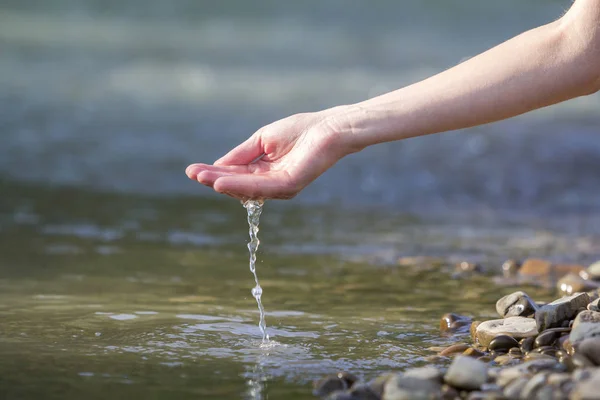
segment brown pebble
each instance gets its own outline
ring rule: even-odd
[[[518,347],[514,347],[510,349],[509,350],[508,354],[512,356],[522,356],[523,354],[520,348]]]
[[[473,321],[471,324],[469,331],[473,342],[476,342],[476,331],[477,327],[481,324],[481,321]]]
[[[486,354],[472,347],[470,347],[463,352],[463,355],[469,356],[471,357],[478,358]]]
[[[440,332],[454,332],[467,325],[471,324],[471,318],[452,313],[447,313],[442,316],[440,320]]]
[[[558,342],[562,342],[561,346],[567,353],[567,354],[571,355],[575,352],[574,351],[573,347],[569,338],[569,336],[566,336],[566,340],[565,337],[561,337]]]
[[[450,346],[445,349],[438,354],[441,356],[447,356],[458,353],[462,353],[471,347],[468,344],[464,343],[459,343]]]
[[[486,355],[487,356],[482,356],[476,359],[478,360],[486,363],[491,361],[491,357]]]

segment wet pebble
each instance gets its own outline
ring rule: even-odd
[[[440,356],[448,356],[459,353],[463,353],[463,352],[471,347],[468,344],[464,343],[460,343],[449,346],[439,353]]]
[[[534,345],[535,337],[531,337],[525,338],[520,341],[519,346],[521,350],[523,353],[527,353],[531,351],[532,350]]]
[[[456,332],[462,330],[466,330],[468,325],[470,325],[472,321],[471,318],[453,313],[447,313],[442,316],[440,322],[440,332]]]
[[[534,343],[534,347],[538,348],[546,346],[551,346],[557,340],[560,335],[560,332],[549,330],[548,330],[539,334],[535,339]]]
[[[488,345],[488,349],[491,351],[501,351],[508,352],[508,350],[514,347],[518,347],[519,345],[518,341],[512,337],[507,335],[500,335],[493,338]]]

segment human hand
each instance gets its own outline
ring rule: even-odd
[[[297,114],[270,124],[260,129],[248,139],[211,165],[205,164],[193,164],[187,167],[186,172],[188,177],[227,195],[244,200],[251,199],[289,199],[297,195],[300,191],[343,157],[351,151],[344,143],[343,127],[338,116],[339,112],[332,109],[314,113]]]

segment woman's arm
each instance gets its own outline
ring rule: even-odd
[[[557,21],[518,36],[451,69],[418,83],[355,105],[337,107],[320,112],[294,115],[264,127],[212,165],[202,164],[191,164],[186,171],[189,177],[220,192],[239,198],[291,198],[344,156],[373,144],[479,125],[507,118],[576,97],[594,93],[600,89],[600,0],[577,0],[567,14]]]
[[[355,151],[377,143],[480,125],[507,118],[573,98],[593,93],[600,89],[600,0],[577,0],[568,13],[557,21],[522,34],[449,70],[410,86],[349,107],[342,114],[335,116],[346,127]]]

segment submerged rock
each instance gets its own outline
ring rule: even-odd
[[[503,335],[507,335],[516,339],[520,339],[538,335],[536,323],[533,319],[522,317],[508,317],[510,318],[487,321],[483,322],[476,327],[476,334],[477,340],[483,347],[488,347],[490,343],[496,336]]]
[[[484,363],[467,356],[457,356],[453,361],[445,375],[444,379],[447,384],[459,389],[476,390],[480,388],[487,381],[487,372],[488,366]]]
[[[499,299],[496,304],[496,309],[499,315],[504,318],[514,316],[520,316],[527,317],[533,315],[537,309],[537,305],[535,303],[525,292],[517,291]]]
[[[589,295],[586,293],[576,293],[571,296],[562,298],[545,305],[538,309],[535,314],[535,319],[537,327],[540,332],[546,329],[556,327],[560,327],[564,321],[574,318],[577,314],[580,308],[585,308],[589,302]]]

